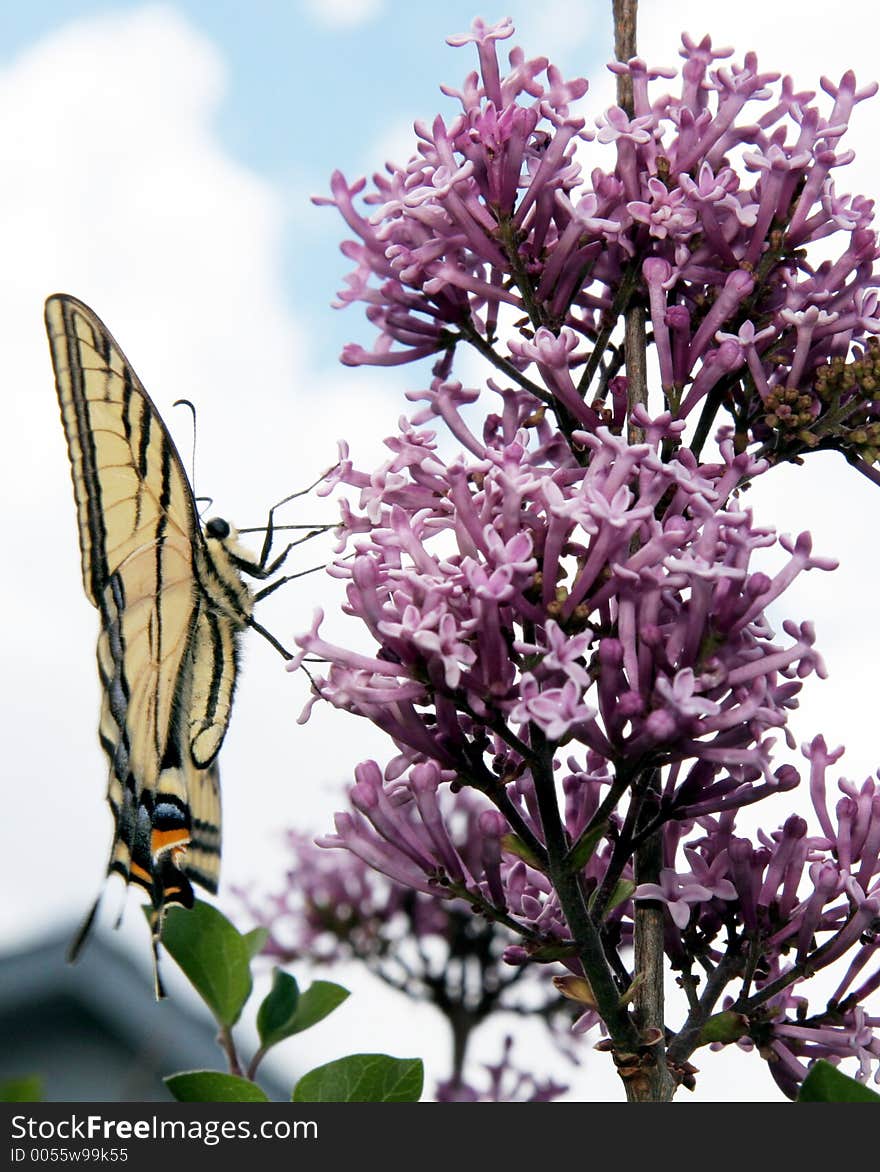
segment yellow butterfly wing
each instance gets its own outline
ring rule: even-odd
[[[113,688],[112,658],[116,655],[117,713],[137,715],[127,728],[130,770],[144,786],[154,787],[169,732],[180,665],[189,644],[197,612],[192,550],[193,540],[202,540],[190,489],[172,442],[149,396],[105,327],[87,307],[71,298],[55,296],[46,303],[46,318],[76,497],[84,586],[87,596],[101,614],[103,632],[100,659],[104,686]]]
[[[220,797],[215,758],[227,726],[236,671],[235,634],[247,621],[251,597],[221,541],[205,542],[183,466],[155,406],[116,342],[93,310],[69,295],[55,295],[46,302],[46,322],[75,492],[85,593],[101,616],[97,663],[103,688],[100,740],[110,762],[108,798],[116,822],[109,868],[150,891],[159,926],[165,905],[193,902],[188,878],[216,891],[220,853]],[[75,949],[88,932],[88,920]]]

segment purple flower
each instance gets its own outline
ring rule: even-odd
[[[686,202],[687,197],[684,191],[670,192],[660,180],[651,177],[647,183],[649,198],[648,202],[632,201],[627,205],[627,209],[634,220],[644,223],[648,228],[650,235],[661,240],[671,238],[687,240],[693,232],[697,221],[697,214]]]
[[[542,688],[533,677],[523,680],[520,703],[510,711],[511,722],[525,724],[533,721],[550,741],[563,741],[576,726],[593,720],[596,710],[581,703],[582,689],[574,679],[570,679],[560,688]]]
[[[718,856],[711,867],[707,867],[699,855],[692,851],[689,859],[697,864],[696,869],[689,874],[678,874],[671,868],[661,869],[659,884],[645,883],[638,886],[633,893],[633,900],[655,900],[665,904],[673,921],[678,928],[683,930],[689,923],[692,906],[708,902],[713,898],[736,900],[736,890],[728,878],[720,877],[727,865],[726,857],[722,854]]]

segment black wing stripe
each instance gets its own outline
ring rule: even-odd
[[[164,443],[161,450],[162,462],[161,475],[160,510],[155,535],[156,587],[156,598],[161,597],[165,577],[164,570],[164,545],[167,526],[167,510],[170,498],[171,450]],[[156,640],[155,662],[162,662],[164,650],[162,608],[157,606],[155,610]],[[157,726],[155,739],[158,753],[166,754],[168,746],[160,743],[159,730]],[[175,698],[172,705],[177,708],[177,697],[180,687],[180,676],[175,684]],[[155,717],[158,721],[159,706],[158,699],[155,708]],[[192,637],[192,628],[190,628],[188,643]],[[172,740],[173,732],[168,739]],[[149,423],[145,428],[149,431]]]
[[[219,828],[215,825],[195,818],[192,822],[193,838],[193,845],[198,849],[208,854],[220,856]]]
[[[79,337],[76,327],[75,308],[64,301],[61,306],[63,337],[55,337],[47,308],[47,321],[52,349],[57,365],[66,367],[70,381],[70,394],[57,379],[58,391],[72,465],[75,465],[74,436],[82,465],[82,477],[79,483],[72,469],[75,494],[79,503],[84,492],[88,536],[88,550],[83,549],[84,578],[88,577],[91,585],[91,597],[96,606],[107,578],[107,572],[101,486],[97,470],[97,458],[91,424],[88,402],[85,395]],[[66,417],[69,410],[72,416],[73,432],[68,430]],[[65,362],[57,362],[58,347],[63,347]]]
[[[213,724],[217,716],[217,707],[223,681],[226,663],[224,655],[224,649],[223,640],[217,617],[213,612],[207,611],[207,618],[211,633],[212,651],[212,668],[209,692],[205,709],[205,718],[207,722]]]
[[[142,400],[139,424],[138,445],[138,471],[142,481],[146,480],[149,468],[148,461],[152,415],[150,408],[146,401]],[[127,378],[125,385],[126,392],[130,395],[130,378]]]

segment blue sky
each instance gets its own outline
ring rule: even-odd
[[[457,85],[475,63],[473,48],[452,50],[444,41],[449,34],[467,30],[477,12],[490,20],[522,8],[526,34],[535,22],[530,5],[521,2],[497,11],[475,9],[470,0],[455,0],[443,5],[410,3],[405,0],[361,0],[324,4],[317,0],[261,0],[246,4],[230,0],[182,0],[170,6],[217,47],[227,72],[226,91],[216,113],[215,130],[228,154],[286,192],[288,221],[283,240],[285,276],[290,299],[314,336],[336,351],[361,325],[350,312],[342,322],[326,310],[346,266],[336,253],[339,228],[332,212],[312,213],[306,196],[325,190],[329,173],[338,166],[350,174],[372,171],[384,161],[373,152],[392,129],[399,138],[416,117],[430,117],[441,108],[452,112],[455,103],[439,94],[440,81]],[[91,3],[81,0],[47,0],[35,5],[4,5],[0,14],[0,61],[11,61],[19,51],[70,22],[145,8],[138,1]],[[606,57],[609,36],[603,3],[587,0],[582,4],[541,5],[551,27],[556,9],[559,23],[570,31],[561,37],[557,28],[540,42],[553,41],[559,61],[577,56],[577,69],[596,73],[596,65]],[[533,53],[544,52],[535,38]],[[157,59],[156,70],[161,75],[164,63]],[[592,24],[593,38],[582,39]]]
[[[42,0],[34,4],[0,4],[0,330],[6,426],[0,436],[0,491],[5,502],[5,544],[24,571],[1,579],[6,652],[17,670],[0,675],[5,767],[16,795],[16,816],[0,822],[0,873],[17,881],[16,899],[0,902],[0,949],[74,922],[94,896],[106,856],[110,822],[103,799],[106,767],[97,744],[96,617],[82,596],[70,482],[41,319],[42,300],[57,288],[81,296],[106,319],[187,453],[191,437],[170,406],[177,396],[199,404],[198,489],[214,496],[217,512],[243,525],[261,524],[266,508],[333,462],[337,437],[350,436],[361,468],[380,463],[381,443],[405,408],[400,387],[424,385],[426,368],[345,371],[335,361],[345,340],[372,341],[357,308],[340,314],[328,307],[349,264],[337,252],[343,226],[333,211],[308,204],[338,166],[350,177],[382,167],[385,154],[407,155],[412,121],[456,109],[437,89],[442,81],[457,87],[475,63],[473,48],[450,49],[444,37],[468,29],[473,17],[515,16],[518,42],[531,55],[549,55],[568,73],[591,77],[591,118],[613,99],[603,62],[610,54],[610,0],[519,0],[495,11],[457,0],[442,6],[391,0],[181,0],[164,4]],[[222,767],[227,828],[223,882],[248,883],[259,869],[270,880],[283,869],[279,827],[324,832],[357,759],[389,756],[383,738],[350,717],[321,709],[304,728],[294,724],[307,696],[301,681],[282,672],[274,652],[250,639]],[[863,540],[864,517],[876,514],[876,495],[847,480],[849,508],[837,508],[832,476],[804,477],[774,502],[755,499],[784,531],[812,527],[818,549],[845,561],[826,596],[792,599],[794,609],[815,616],[834,684],[814,688],[803,706],[805,731],[823,727],[831,745],[847,739],[850,776],[860,777],[876,766],[875,656],[864,655],[864,632],[840,622],[840,597],[853,598],[880,573],[874,545]],[[791,71],[800,89],[853,65],[861,82],[875,77],[880,9],[860,6],[858,39],[818,3],[708,5],[698,0],[643,0],[641,50],[652,64],[675,64],[680,30],[758,52],[762,65]],[[354,1049],[406,1053],[417,1035],[433,1078],[445,1072],[446,1044],[430,1010],[398,1006],[354,972],[352,1008],[315,1040],[314,1064]],[[267,600],[260,619],[286,642],[308,626],[316,602],[334,610],[333,586],[307,579]],[[758,1063],[729,1050],[700,1084],[702,1100],[775,1096]],[[857,113],[851,139],[860,156],[841,183],[843,189],[876,193],[880,164],[878,101]],[[142,921],[130,910],[120,937],[148,967]],[[20,829],[38,827],[41,857],[65,859],[65,882],[33,864],[33,835]],[[614,1080],[593,1080],[597,1063],[584,1070],[591,1099],[619,1097]]]

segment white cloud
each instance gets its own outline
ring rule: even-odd
[[[304,11],[315,23],[343,31],[349,31],[372,22],[381,16],[386,6],[386,0],[303,0]]]

